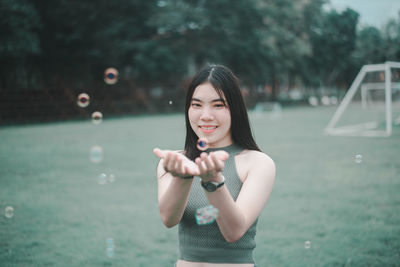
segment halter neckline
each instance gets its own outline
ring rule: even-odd
[[[237,145],[233,143],[227,146],[222,147],[208,148],[205,152],[209,153],[210,152],[219,151],[217,150],[222,150],[228,153],[229,154],[237,152],[243,150],[242,148],[241,148]]]

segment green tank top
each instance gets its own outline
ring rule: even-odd
[[[227,243],[220,231],[216,221],[208,225],[197,225],[195,215],[197,209],[203,207],[210,205],[203,188],[200,186],[200,177],[194,177],[194,179],[185,211],[179,225],[178,231],[179,235],[179,259],[197,262],[222,263],[254,263],[253,255],[253,251],[256,245],[255,241],[256,227],[258,218],[240,240],[232,243]],[[235,145],[231,145],[226,147],[215,149],[208,149],[207,152],[218,150],[224,150],[230,155],[225,164],[223,174],[225,178],[225,183],[233,199],[236,200],[242,187],[242,183],[237,173],[235,161],[234,157],[244,149]]]

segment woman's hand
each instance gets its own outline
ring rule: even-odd
[[[224,151],[216,151],[208,154],[203,152],[199,157],[195,159],[195,162],[198,167],[200,173],[198,174],[204,182],[209,181],[218,181],[221,179],[220,177],[225,165],[225,161],[229,158],[229,154]]]
[[[156,156],[163,160],[163,166],[166,172],[168,172],[172,175],[176,177],[185,178],[192,176],[199,175],[200,173],[198,166],[194,162],[190,160],[184,155],[178,152],[167,150],[162,150],[156,147],[153,151]]]

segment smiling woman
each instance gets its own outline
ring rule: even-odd
[[[209,147],[221,147],[226,146],[232,143],[232,138],[230,132],[231,120],[230,111],[226,104],[226,100],[220,97],[217,92],[211,84],[212,83],[205,83],[198,86],[193,95],[188,112],[189,119],[191,128],[199,138],[205,137],[208,142]]]
[[[193,79],[187,91],[185,108],[186,130],[185,148],[183,152],[157,149],[153,151],[160,159],[157,171],[158,183],[158,198],[160,213],[163,222],[168,228],[179,224],[179,255],[176,267],[206,267],[219,266],[252,267],[256,265],[253,256],[258,218],[272,190],[275,178],[275,165],[271,158],[260,151],[253,138],[246,110],[237,79],[228,68],[218,65],[211,65],[200,71]],[[198,223],[199,211],[211,210],[216,219],[205,225]],[[204,152],[198,146],[198,139],[207,141],[207,147]]]

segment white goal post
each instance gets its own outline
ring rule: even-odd
[[[356,77],[333,116],[328,125],[325,129],[325,133],[331,135],[356,136],[390,136],[392,133],[393,117],[392,108],[392,94],[399,90],[400,90],[400,82],[392,81],[392,69],[400,69],[400,62],[386,62],[382,64],[364,65]],[[361,111],[367,109],[369,104],[368,102],[371,102],[371,91],[375,90],[384,91],[384,109],[385,117],[384,119],[385,125],[384,129],[377,129],[378,127],[379,121],[370,121],[361,123],[342,126],[338,126],[338,121],[342,118],[345,111],[353,100],[356,93],[360,94],[360,102]],[[373,72],[382,72],[384,81],[380,82],[365,82],[364,80],[367,74]]]

